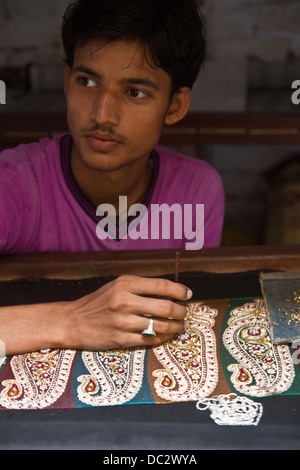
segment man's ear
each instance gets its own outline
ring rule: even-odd
[[[183,119],[187,113],[189,109],[191,101],[191,89],[187,87],[181,87],[173,96],[169,108],[164,121],[166,125],[171,125],[176,123]]]
[[[71,71],[71,69],[68,65],[65,70],[64,85],[64,92],[66,96],[67,93],[68,87],[70,79]]]

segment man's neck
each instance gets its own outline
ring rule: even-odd
[[[140,160],[118,170],[110,172],[93,170],[83,165],[80,159],[76,157],[76,153],[72,151],[71,156],[71,166],[73,175],[77,183],[87,200],[96,207],[104,203],[108,203],[113,205],[118,215],[119,196],[127,196],[128,207],[135,203],[141,203],[150,185],[153,168],[152,162],[150,157],[145,157],[145,160]]]

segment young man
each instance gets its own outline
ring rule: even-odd
[[[206,163],[157,147],[163,126],[175,124],[185,116],[189,109],[192,87],[205,56],[205,41],[197,0],[79,0],[68,8],[64,16],[62,34],[67,66],[64,85],[70,134],[5,151],[0,156],[1,175],[0,180],[0,249],[2,253],[22,253],[52,251],[78,251],[183,248],[194,238],[199,243],[198,231],[204,231],[204,240],[199,246],[217,246],[220,242],[224,209],[224,193],[219,175]],[[191,295],[186,287],[159,279],[155,280],[124,276],[95,293],[75,302],[6,309],[0,309],[1,338],[9,354],[50,347],[100,349],[159,344],[183,330],[185,308],[165,298],[184,300]],[[153,227],[161,206],[182,209],[176,222],[185,227],[170,227],[166,237],[161,228]],[[156,336],[150,338],[141,335],[154,311],[156,316],[153,323]],[[184,208],[204,207],[204,220],[200,220],[196,209],[184,215]],[[130,208],[142,209],[146,209],[135,221],[130,218]],[[106,217],[111,212],[119,226]],[[159,299],[147,298],[148,294],[162,297]]]

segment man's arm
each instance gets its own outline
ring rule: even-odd
[[[163,279],[144,278],[133,276],[121,276],[93,293],[74,301],[0,308],[0,339],[5,345],[6,355],[19,354],[47,348],[77,349],[90,350],[103,350],[132,347],[156,346],[168,340],[184,330],[184,319],[186,315],[186,307],[176,302],[189,300],[192,294],[186,286]],[[154,316],[154,328],[157,335],[151,338],[144,337],[141,333],[149,325],[149,316]]]

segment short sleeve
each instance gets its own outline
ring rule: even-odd
[[[28,215],[28,207],[26,195],[21,182],[17,174],[9,164],[7,163],[0,162],[0,252],[2,253],[11,252],[22,243],[22,238],[24,235],[24,229]]]

